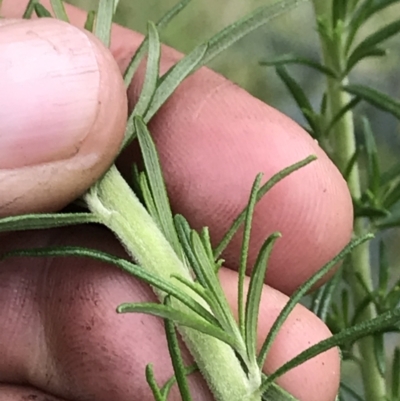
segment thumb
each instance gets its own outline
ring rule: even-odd
[[[0,20],[0,216],[24,213],[50,211],[61,208],[80,195],[104,173],[116,156],[124,134],[127,110],[126,94],[118,67],[109,51],[92,35],[60,21],[49,19],[31,20]]]

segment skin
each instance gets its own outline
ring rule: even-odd
[[[277,185],[257,206],[250,252],[250,267],[263,240],[273,231],[281,231],[283,235],[274,252],[263,292],[258,336],[260,345],[291,292],[340,250],[350,239],[352,224],[352,205],[346,184],[333,164],[313,140],[291,120],[208,69],[202,69],[187,80],[150,124],[159,152],[174,212],[184,213],[194,227],[209,226],[214,241],[218,241],[232,220],[246,203],[252,182],[259,171],[264,172],[266,179],[279,170],[311,154],[317,154],[318,160]],[[82,27],[86,15],[81,11],[69,6],[68,11],[73,26],[55,20],[19,21],[27,1],[3,0],[0,34],[0,216],[59,210],[85,191],[112,163],[122,139],[128,108],[134,104],[140,89],[142,70],[126,94],[120,75],[141,39],[141,35],[119,26],[114,27],[110,54],[92,35],[74,27]],[[2,401],[42,400],[99,401],[152,400],[143,373],[146,364],[152,362],[160,384],[172,373],[161,321],[145,315],[117,315],[114,307],[123,302],[142,302],[156,299],[148,287],[112,267],[93,261],[73,259],[20,259],[0,262],[0,391]],[[340,370],[338,352],[334,349],[314,358],[283,376],[279,383],[302,401],[333,401],[338,387]],[[125,252],[104,228],[89,226],[1,235],[1,250],[63,244],[95,247],[119,255]],[[330,335],[326,326],[304,307],[298,306],[290,316],[275,341],[264,368],[267,374],[304,349]],[[221,281],[234,312],[240,235],[225,253],[226,266],[221,269]],[[195,401],[210,400],[210,393],[199,374],[190,378]],[[162,65],[163,72],[182,55],[164,46]],[[118,160],[120,169],[127,172],[138,149],[131,149]],[[180,400],[175,389],[171,400]]]

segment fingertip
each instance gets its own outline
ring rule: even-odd
[[[0,180],[2,184],[0,190],[0,215],[50,211],[61,208],[80,195],[102,175],[115,158],[123,138],[127,113],[127,102],[125,89],[119,69],[110,52],[91,34],[55,19],[22,21],[0,28],[0,45],[5,51],[0,52],[0,69],[3,73],[0,79],[7,86],[8,98],[3,98],[1,113],[2,136]],[[32,62],[26,63],[27,57]],[[6,67],[12,65],[12,70]]]

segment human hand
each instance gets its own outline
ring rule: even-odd
[[[208,225],[214,240],[220,239],[232,220],[246,204],[252,182],[258,172],[263,171],[267,177],[311,154],[317,154],[318,160],[279,183],[257,206],[250,262],[254,260],[261,243],[270,232],[278,230],[284,234],[273,252],[260,310],[259,343],[263,340],[290,293],[343,247],[351,237],[352,205],[344,180],[315,142],[293,122],[206,68],[186,80],[149,126],[156,141],[174,211],[181,213],[196,227]],[[126,97],[118,68],[122,70],[143,37],[121,27],[114,27],[111,51],[118,64],[93,36],[55,20],[15,21],[22,13],[27,1],[3,0],[2,14],[10,20],[0,21],[0,126],[0,215],[58,210],[82,193],[107,169],[117,152],[123,135],[126,118]],[[36,400],[103,401],[152,400],[144,375],[145,364],[154,363],[156,378],[162,382],[172,375],[162,322],[155,318],[142,315],[117,315],[114,309],[121,303],[155,300],[152,291],[145,285],[110,266],[87,260],[19,258],[0,262],[0,392],[2,401]],[[334,399],[339,379],[339,358],[336,350],[331,350],[294,369],[281,378],[280,384],[302,401],[330,401]],[[95,247],[124,256],[123,250],[108,232],[100,227],[87,227],[8,234],[1,237],[2,250],[63,244]],[[302,351],[330,334],[324,324],[302,306],[297,306],[276,339],[265,366],[266,374]],[[239,243],[238,237],[224,256],[227,268],[221,269],[221,280],[233,309],[235,305]],[[196,400],[210,400],[210,395],[202,378],[196,373],[190,379]],[[180,56],[177,52],[165,46],[162,64],[164,71]],[[85,13],[70,7],[70,19],[77,26],[83,26]],[[128,91],[129,102],[134,103],[140,87],[139,78]],[[126,151],[119,161],[122,170],[129,168],[133,158]],[[180,399],[175,391],[173,400]]]

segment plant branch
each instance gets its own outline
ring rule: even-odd
[[[339,77],[345,68],[346,56],[344,47],[345,33],[340,25],[332,26],[331,11],[333,1],[321,0],[313,0],[315,13],[320,25],[319,32],[323,58],[325,66],[335,71]],[[361,365],[366,401],[384,401],[386,394],[386,388],[385,381],[380,374],[375,357],[373,340],[370,336],[358,342],[362,361]],[[331,144],[333,151],[332,158],[343,174],[356,151],[356,143],[353,118],[353,112],[347,111],[337,123],[330,133]],[[353,252],[351,258],[352,271],[350,275],[354,299],[356,304],[360,303],[366,296],[365,290],[356,278],[357,273],[361,278],[369,290],[373,292],[369,247],[368,243],[364,243]],[[327,88],[328,110],[326,116],[326,122],[330,121],[344,107],[351,101],[350,95],[342,90],[342,86],[348,84],[348,77],[337,79],[327,76]],[[360,170],[356,161],[347,179],[348,186],[353,199],[358,200],[361,196]],[[365,219],[357,218],[354,225],[354,233],[356,237],[365,235],[368,231],[369,227]],[[373,319],[378,315],[372,302],[363,312],[360,321]]]
[[[189,271],[176,254],[148,213],[114,166],[107,173],[90,191],[84,198],[93,213],[101,218],[104,224],[113,231],[124,245],[129,254],[142,266],[169,282],[171,282],[206,307],[205,302],[189,288],[170,276],[178,275],[192,281]],[[192,329],[180,326],[179,330],[218,401],[259,401],[261,396],[250,391],[249,382],[234,352],[231,347],[215,338]],[[188,308],[174,298],[173,307],[186,312]],[[165,298],[166,294],[155,290],[161,301]]]

